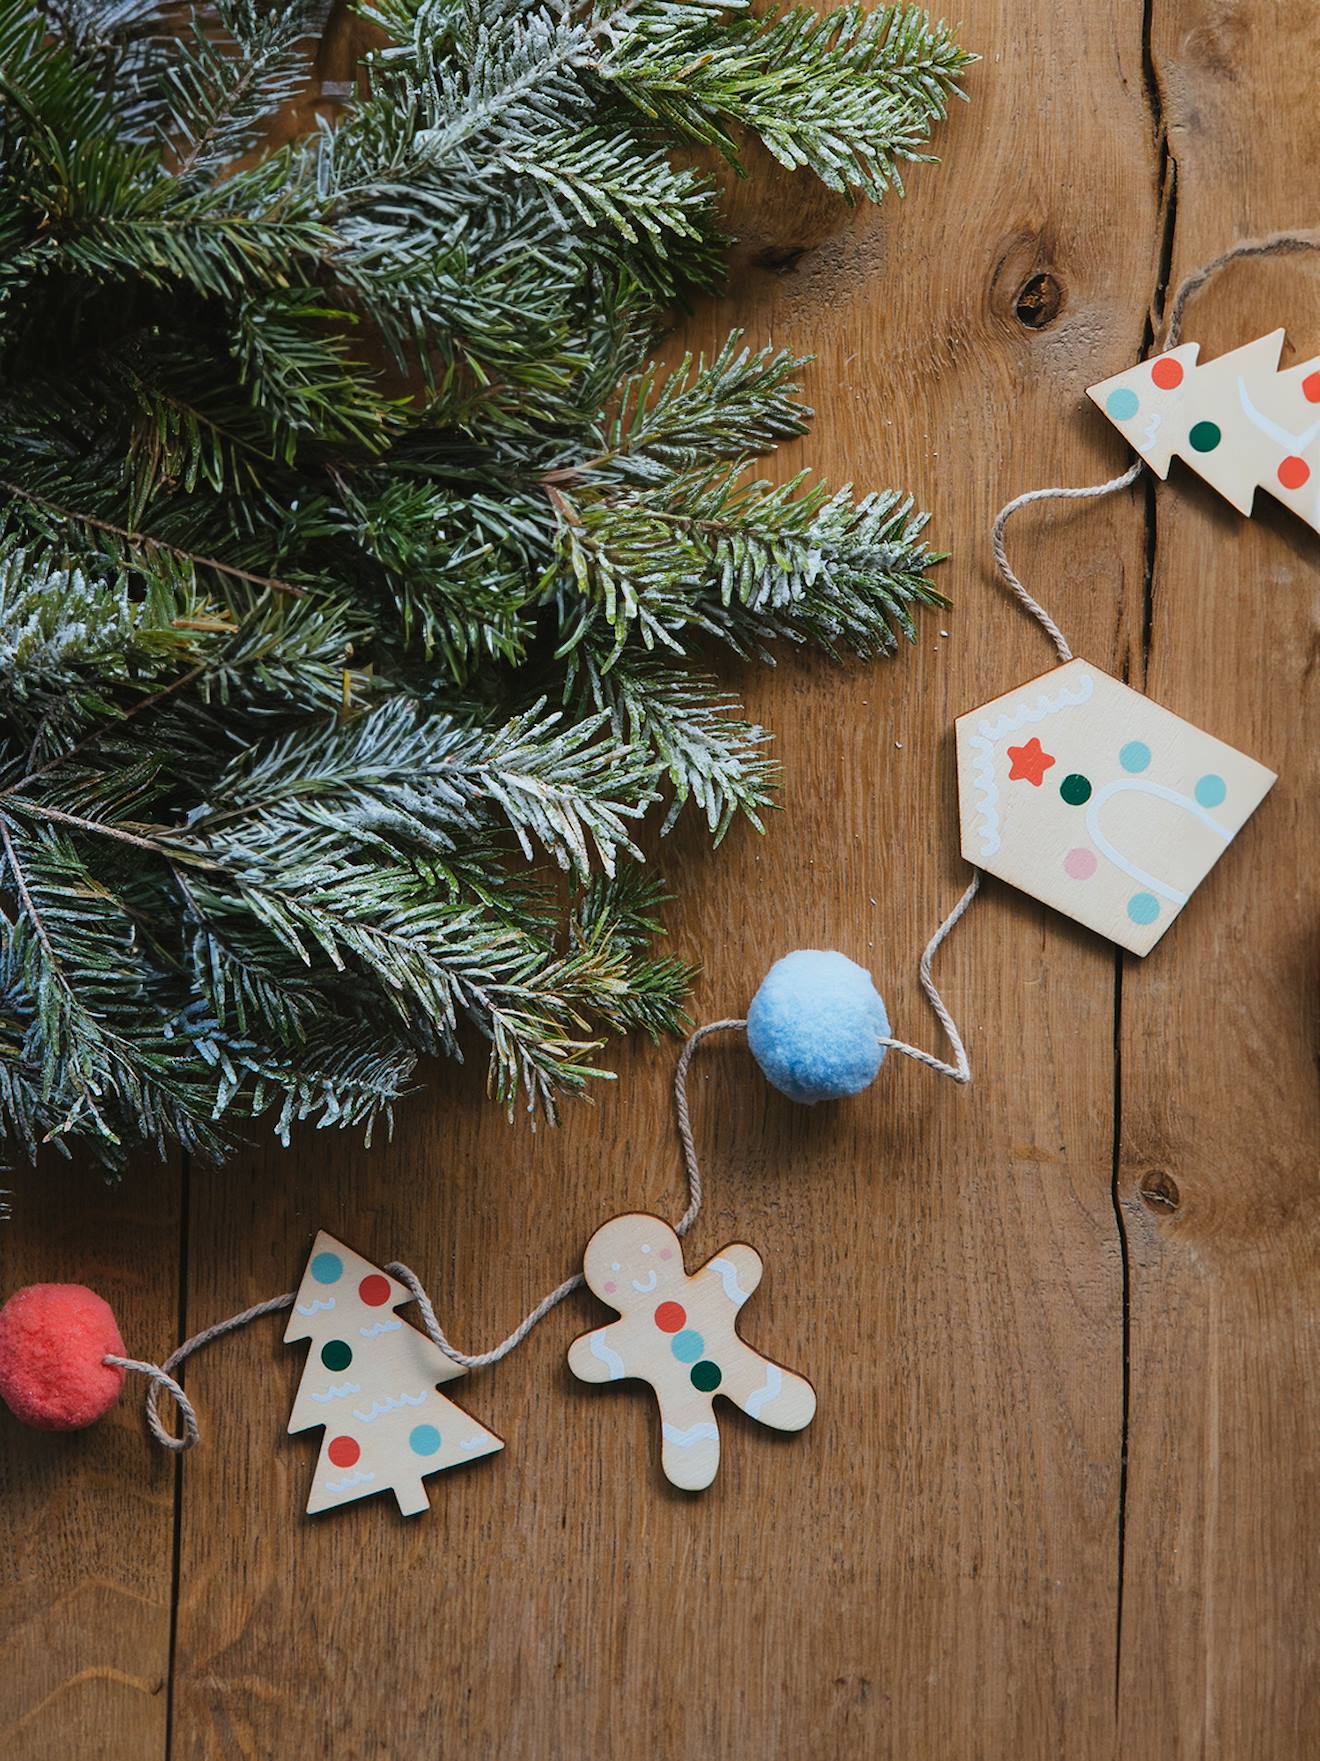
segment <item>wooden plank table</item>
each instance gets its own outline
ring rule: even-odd
[[[769,1266],[745,1331],[813,1376],[820,1416],[795,1440],[729,1421],[720,1480],[696,1502],[660,1478],[650,1397],[582,1388],[564,1368],[567,1341],[602,1312],[581,1294],[507,1361],[456,1391],[509,1445],[494,1461],[431,1482],[433,1514],[406,1523],[379,1500],[309,1523],[302,1514],[316,1443],[283,1433],[302,1357],[266,1322],[198,1361],[190,1377],[207,1438],[181,1471],[146,1441],[135,1402],[75,1440],[0,1428],[7,1567],[0,1575],[0,1752],[13,1761],[307,1756],[704,1761],[829,1758],[1299,1761],[1320,1751],[1313,1631],[1316,1605],[1316,745],[1311,702],[1317,538],[1264,499],[1250,523],[1181,468],[1167,487],[1020,518],[1014,560],[1089,658],[1278,770],[1281,782],[1149,961],[1143,964],[994,883],[941,956],[940,981],[965,1028],[978,1080],[965,1092],[895,1058],[858,1101],[808,1112],[770,1092],[735,1041],[700,1051],[691,1093],[710,1189],[693,1263],[737,1236],[758,1244]],[[919,947],[960,892],[951,739],[953,716],[1049,665],[1049,647],[990,577],[987,524],[1007,496],[1040,483],[1101,481],[1128,461],[1083,388],[1140,355],[1155,292],[1242,236],[1314,222],[1320,12],[1258,0],[966,0],[964,40],[985,56],[939,145],[945,168],[913,171],[907,201],[849,213],[809,183],[769,172],[734,195],[741,245],[726,300],[697,313],[681,341],[708,346],[731,324],[814,354],[815,433],[775,467],[910,489],[930,509],[955,603],[895,665],[840,669],[794,657],[734,681],[780,737],[785,809],[763,840],[739,828],[716,861],[690,832],[662,849],[674,946],[702,962],[696,1018],[740,1013],[770,960],[796,945],[837,947],[873,968],[901,1037],[938,1043],[915,978]],[[463,1344],[484,1347],[571,1267],[598,1221],[639,1205],[676,1214],[681,1178],[668,1103],[671,1048],[621,1054],[618,1083],[555,1131],[506,1124],[483,1098],[478,1068],[434,1075],[386,1148],[304,1135],[289,1154],[261,1145],[221,1172],[141,1168],[116,1192],[54,1167],[20,1177],[3,1284],[71,1277],[103,1290],[140,1353],[294,1283],[316,1226],[418,1270]],[[1186,330],[1212,354],[1286,322],[1295,359],[1320,349],[1320,269],[1301,261],[1232,269],[1194,302]]]

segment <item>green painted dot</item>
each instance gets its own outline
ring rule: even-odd
[[[1060,794],[1065,803],[1076,806],[1084,804],[1092,795],[1092,785],[1086,777],[1078,773],[1072,773],[1065,777],[1060,784]]]
[[[711,1392],[718,1388],[722,1380],[722,1373],[718,1365],[708,1359],[695,1364],[690,1373],[690,1378],[695,1388],[702,1392]]]
[[[347,1369],[353,1360],[353,1353],[349,1345],[341,1340],[330,1340],[321,1348],[321,1360],[325,1367],[333,1372],[339,1372]]]
[[[1221,442],[1222,432],[1218,425],[1210,421],[1200,421],[1192,426],[1188,436],[1191,446],[1200,453],[1208,453],[1216,449]]]

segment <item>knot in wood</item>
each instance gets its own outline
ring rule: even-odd
[[[1142,1176],[1139,1186],[1140,1197],[1149,1208],[1170,1213],[1176,1212],[1180,1203],[1179,1189],[1173,1177],[1165,1171],[1156,1168]]]
[[[1063,306],[1064,294],[1062,286],[1053,274],[1047,271],[1040,271],[1030,276],[1019,290],[1014,303],[1014,312],[1017,319],[1024,327],[1034,330],[1044,329],[1057,318]]]
[[[756,266],[776,274],[783,275],[792,272],[809,247],[804,245],[788,244],[765,246],[756,253],[753,260]]]

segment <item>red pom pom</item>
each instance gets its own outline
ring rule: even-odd
[[[0,1310],[0,1396],[20,1420],[33,1428],[52,1431],[78,1430],[94,1423],[114,1405],[122,1389],[125,1371],[102,1362],[106,1354],[125,1355],[125,1348],[109,1304],[92,1290],[79,1285],[41,1284],[19,1289]]]

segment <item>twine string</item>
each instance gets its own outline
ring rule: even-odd
[[[584,1285],[583,1274],[577,1273],[566,1279],[538,1303],[503,1341],[487,1352],[471,1354],[462,1352],[449,1341],[438,1321],[430,1298],[417,1275],[404,1263],[395,1261],[386,1265],[385,1270],[406,1285],[417,1304],[423,1328],[432,1341],[449,1359],[465,1368],[483,1368],[497,1363],[517,1347],[545,1317],[569,1295]]]
[[[195,1407],[173,1373],[195,1352],[216,1339],[238,1330],[265,1315],[286,1310],[294,1305],[296,1293],[290,1292],[264,1301],[200,1331],[182,1344],[160,1365],[107,1354],[103,1360],[107,1364],[147,1376],[151,1383],[146,1396],[145,1409],[148,1426],[159,1445],[172,1452],[182,1453],[194,1447],[201,1438]],[[162,1391],[169,1393],[175,1402],[183,1425],[183,1435],[174,1435],[164,1424],[159,1415],[159,1398]]]
[[[195,1406],[173,1373],[200,1348],[271,1313],[286,1311],[293,1306],[297,1293],[286,1293],[244,1310],[191,1336],[160,1365],[107,1353],[103,1362],[150,1379],[145,1405],[148,1426],[159,1445],[172,1452],[185,1453],[200,1441],[200,1428]],[[405,1263],[395,1261],[383,1268],[407,1288],[417,1307],[423,1330],[446,1357],[467,1370],[493,1366],[519,1346],[548,1314],[585,1282],[581,1272],[571,1275],[546,1295],[499,1344],[484,1353],[464,1353],[449,1340],[439,1323],[432,1300],[418,1276]],[[704,1202],[701,1172],[692,1132],[686,1093],[687,1071],[694,1051],[707,1036],[723,1030],[745,1028],[745,1020],[725,1020],[698,1027],[684,1045],[674,1072],[674,1101],[688,1193],[688,1206],[675,1227],[680,1236],[688,1234]],[[161,1420],[158,1405],[162,1391],[173,1397],[183,1427],[181,1436],[171,1432]]]
[[[191,1336],[160,1365],[111,1354],[104,1356],[105,1364],[146,1376],[150,1382],[145,1401],[146,1421],[156,1441],[170,1452],[185,1453],[201,1440],[196,1408],[173,1372],[202,1347],[263,1317],[292,1308],[297,1293],[287,1293],[254,1305]],[[1055,486],[1024,492],[1005,504],[992,523],[991,548],[999,578],[1050,639],[1064,664],[1074,656],[1060,627],[1012,569],[1005,549],[1005,528],[1013,513],[1040,501],[1101,499],[1128,487],[1139,478],[1145,462],[1139,458],[1124,473],[1102,484],[1089,486]],[[517,1348],[549,1313],[585,1283],[581,1272],[570,1276],[548,1293],[497,1346],[482,1353],[463,1353],[450,1342],[440,1325],[429,1295],[414,1271],[397,1260],[384,1268],[409,1290],[429,1339],[452,1361],[468,1370],[494,1365]],[[921,985],[953,1051],[953,1064],[890,1036],[878,1042],[962,1085],[971,1082],[970,1062],[957,1024],[934,983],[931,966],[937,950],[969,908],[978,892],[983,871],[974,867],[971,883],[929,941],[918,968]],[[1239,259],[1276,257],[1320,249],[1320,236],[1289,231],[1238,243],[1183,279],[1170,306],[1160,349],[1177,346],[1187,303],[1220,271]],[[727,1018],[700,1026],[688,1037],[676,1064],[673,1089],[677,1129],[688,1189],[688,1206],[674,1229],[684,1237],[698,1218],[703,1202],[702,1176],[690,1119],[686,1085],[689,1066],[696,1049],[710,1034],[746,1030],[746,1019]],[[173,1398],[182,1426],[182,1435],[167,1429],[159,1414],[159,1400],[163,1391]]]
[[[416,1274],[402,1262],[393,1262],[384,1268],[407,1286],[417,1303],[422,1324],[429,1337],[448,1358],[466,1368],[482,1368],[498,1362],[516,1348],[547,1315],[570,1294],[585,1285],[582,1273],[573,1274],[545,1296],[501,1343],[486,1352],[471,1354],[462,1352],[453,1345],[440,1326],[431,1301]],[[680,1238],[687,1234],[701,1211],[704,1196],[701,1171],[691,1126],[687,1095],[687,1073],[693,1054],[705,1038],[721,1031],[746,1029],[745,1019],[726,1019],[699,1026],[686,1040],[676,1064],[673,1086],[675,1114],[688,1191],[688,1206],[674,1228]]]
[[[954,907],[933,935],[924,951],[919,967],[920,982],[954,1053],[954,1061],[952,1065],[918,1048],[893,1038],[880,1039],[880,1044],[905,1056],[960,1084],[969,1084],[972,1079],[969,1059],[958,1027],[933,981],[932,964],[935,953],[971,905],[979,890],[982,871],[974,866],[972,880]]]

